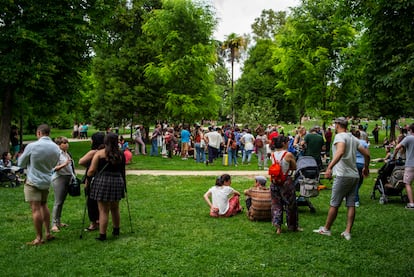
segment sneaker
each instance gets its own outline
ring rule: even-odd
[[[355,203],[355,207],[360,207],[360,202],[358,201],[356,202]]]
[[[409,203],[404,207],[407,209],[414,210],[414,203]]]
[[[345,231],[341,233],[341,237],[343,237],[347,240],[351,240],[351,234]]]
[[[313,232],[318,233],[322,235],[331,236],[331,232],[330,230],[326,230],[324,226],[320,226],[322,227],[318,227],[320,228],[318,229],[313,230]]]

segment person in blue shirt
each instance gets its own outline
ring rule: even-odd
[[[359,175],[359,181],[356,187],[355,194],[355,207],[359,207],[360,205],[359,190],[363,182],[364,177],[363,172],[363,170],[365,162],[364,156],[358,151],[356,153],[356,162]],[[358,138],[359,141],[363,148],[368,149],[368,144],[365,139],[361,139],[361,134],[359,130],[355,131],[354,136]]]
[[[190,133],[188,129],[189,129],[188,125],[184,125],[182,130],[181,131],[181,156],[183,160],[189,159],[188,158],[188,153],[190,142],[191,133]]]
[[[36,231],[36,237],[33,241],[26,243],[29,245],[39,245],[44,243],[42,225],[45,225],[46,237],[47,241],[54,239],[54,237],[50,232],[50,212],[47,205],[50,184],[52,183],[52,173],[59,160],[60,154],[60,149],[52,140],[49,136],[50,134],[50,129],[48,125],[42,124],[37,129],[36,133],[38,140],[27,145],[24,151],[18,160],[18,166],[27,169],[27,177],[24,188],[25,201],[30,203],[30,205],[32,212],[33,223]]]

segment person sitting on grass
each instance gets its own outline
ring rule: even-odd
[[[210,208],[210,217],[229,217],[241,212],[242,208],[239,201],[240,193],[231,187],[231,178],[229,174],[224,174],[217,178],[215,186],[211,187],[204,195],[204,198]],[[211,201],[209,200],[211,196]],[[232,197],[230,198],[230,194]]]
[[[255,176],[255,185],[252,187],[244,191],[246,197],[246,201],[247,215],[249,219],[253,221],[257,220],[266,221],[271,221],[271,196],[270,189],[266,187],[267,178],[263,176]]]

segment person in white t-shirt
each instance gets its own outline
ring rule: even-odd
[[[240,139],[244,146],[244,150],[242,160],[242,164],[246,163],[250,164],[252,154],[254,147],[254,142],[255,138],[254,137],[251,133],[251,129],[247,129],[246,134],[243,135]]]
[[[344,117],[340,117],[335,120],[335,130],[336,134],[334,140],[332,148],[333,152],[333,157],[325,172],[325,178],[331,178],[333,174],[335,177],[333,184],[329,210],[325,225],[320,227],[313,232],[329,236],[331,235],[331,228],[337,216],[339,208],[344,198],[346,199],[347,213],[347,222],[345,231],[340,234],[347,240],[351,240],[351,232],[355,216],[355,199],[356,189],[359,179],[359,175],[356,160],[356,154],[358,150],[364,157],[364,167],[362,171],[363,176],[368,176],[369,172],[370,155],[369,150],[363,147],[357,138],[347,131],[348,121]]]
[[[231,178],[229,174],[224,174],[216,179],[216,184],[212,187],[204,194],[204,198],[210,208],[210,217],[229,217],[241,212],[242,208],[239,201],[240,193],[231,187]]]

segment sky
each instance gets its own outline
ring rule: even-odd
[[[251,33],[251,26],[254,22],[254,19],[260,17],[262,10],[267,9],[271,9],[275,11],[288,11],[289,7],[295,6],[299,4],[299,0],[211,0],[216,10],[216,14],[218,18],[218,27],[214,34],[215,39],[222,41],[231,33],[235,33],[239,35],[242,35]],[[236,80],[240,75],[240,65],[236,64],[235,75]]]

